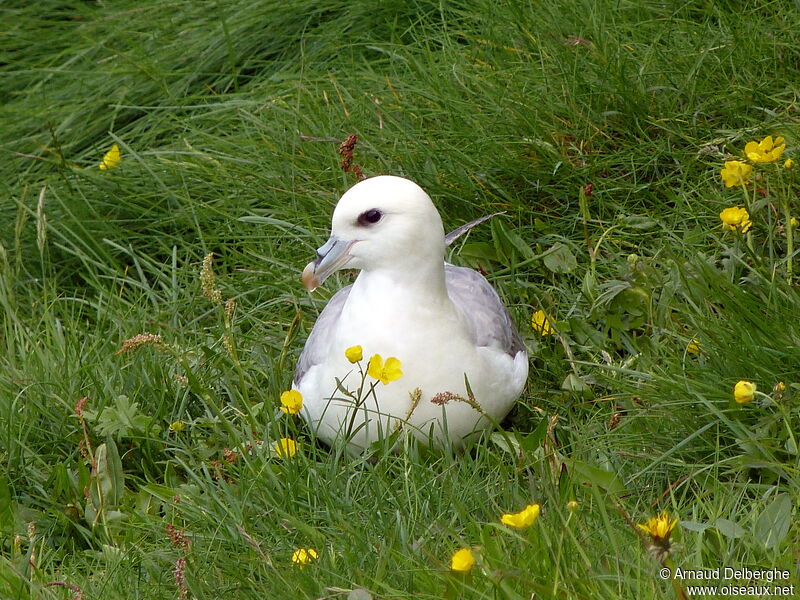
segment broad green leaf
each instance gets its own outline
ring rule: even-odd
[[[527,243],[517,234],[508,228],[504,222],[498,219],[493,221],[491,225],[493,237],[498,254],[502,254],[511,259],[515,253],[525,259],[531,259],[535,257],[535,253]]]
[[[128,514],[121,511],[115,510],[110,510],[105,513],[106,522],[110,522],[123,520],[127,518]]]
[[[560,388],[565,391],[575,392],[581,394],[583,394],[591,391],[591,388],[577,375],[571,372],[563,381]]]
[[[711,525],[708,523],[701,523],[693,521],[680,521],[679,523],[681,528],[691,531],[697,532],[701,532],[707,530]]]
[[[577,261],[574,255],[568,247],[558,241],[549,250],[543,258],[543,261],[546,268],[555,273],[568,273],[575,269],[577,265]]]
[[[548,422],[548,418],[542,418],[539,423],[539,424],[533,432],[526,435],[521,439],[519,441],[519,445],[522,450],[529,452],[533,452],[541,446],[547,432]]]
[[[536,255],[531,247],[523,238],[513,231],[509,230],[505,230],[510,242],[524,259],[533,259]]]
[[[596,308],[609,303],[617,297],[622,292],[632,287],[631,283],[623,280],[609,280],[599,285],[599,289],[600,293],[595,302],[594,308]]]
[[[758,518],[754,525],[753,533],[755,538],[768,549],[774,548],[783,541],[790,529],[791,521],[792,504],[790,494],[778,494]]]
[[[464,258],[498,262],[498,256],[493,246],[485,242],[473,242],[464,245],[458,254]]]
[[[94,526],[102,520],[106,494],[109,490],[108,482],[99,475],[100,471],[107,472],[107,445],[101,444],[95,450],[94,456],[95,462],[95,467],[92,471],[90,476],[89,495],[86,506],[86,520]]]
[[[513,260],[513,249],[507,238],[503,233],[502,223],[501,223],[496,220],[490,224],[492,232],[492,240],[494,248],[499,260],[505,264],[510,264]]]
[[[623,483],[615,473],[598,468],[577,460],[566,458],[563,460],[568,466],[574,479],[580,483],[589,484],[604,489],[611,494],[618,495],[625,493],[626,489]]]
[[[102,484],[107,490],[106,505],[107,509],[118,506],[124,494],[124,477],[121,460],[115,442],[109,437],[106,442],[106,464],[101,472],[99,461],[97,468],[99,477],[101,478]]]
[[[603,348],[606,338],[604,334],[593,327],[583,318],[571,318],[567,321],[569,325],[569,331],[572,333],[576,343],[585,346],[593,346],[599,348]]]
[[[510,432],[492,432],[490,436],[491,441],[497,445],[501,450],[515,455],[519,453],[520,447],[520,443],[515,434]]]
[[[739,524],[724,518],[720,518],[715,521],[714,525],[719,532],[726,537],[737,539],[743,537],[746,532]]]
[[[87,410],[85,414],[90,421],[96,421],[97,432],[104,436],[126,437],[135,432],[147,432],[152,422],[152,418],[140,412],[138,403],[132,401],[125,395],[120,395],[115,400],[114,405],[105,407],[98,415]]]
[[[87,498],[85,519],[94,526],[106,517],[108,511],[117,507],[124,491],[124,480],[120,458],[115,444],[109,436],[106,443],[102,444],[96,448],[94,456],[95,460],[95,467],[91,473],[89,498]]]

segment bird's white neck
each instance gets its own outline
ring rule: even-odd
[[[393,270],[383,269],[362,271],[357,278],[349,295],[339,323],[340,329],[350,345],[362,344],[368,353],[376,352],[408,361],[407,346],[414,343],[425,344],[424,340],[438,330],[449,331],[449,341],[467,337],[463,318],[449,297],[445,283],[443,261],[429,268],[400,273]],[[356,330],[362,332],[355,337],[349,338]]]
[[[438,304],[449,300],[446,289],[445,280],[444,261],[416,265],[412,268],[381,268],[366,270],[362,270],[354,284],[354,291],[358,289],[358,294],[374,302],[391,303],[399,297],[412,300],[419,303],[433,303]]]

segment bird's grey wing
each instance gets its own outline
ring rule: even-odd
[[[505,214],[505,210],[481,217],[463,225],[448,233],[445,237],[445,245],[449,246],[456,240],[471,229],[484,222],[496,216]]]
[[[305,374],[312,367],[325,361],[328,345],[326,341],[333,332],[350,292],[352,285],[341,289],[330,299],[315,323],[298,360],[294,377],[295,384],[299,384]]]
[[[449,297],[465,316],[471,328],[475,344],[480,347],[494,347],[502,350],[513,357],[525,347],[504,304],[490,283],[479,273],[472,269],[445,264],[445,278]]]

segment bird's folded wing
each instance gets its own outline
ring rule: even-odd
[[[489,282],[479,273],[473,269],[445,264],[445,277],[448,294],[451,300],[465,317],[470,327],[474,343],[479,347],[493,347],[505,352],[513,357],[524,349],[524,345],[504,304]]]
[[[295,384],[299,384],[306,372],[313,366],[322,363],[327,357],[328,346],[325,342],[332,333],[344,307],[352,286],[348,286],[341,289],[330,299],[317,320],[308,338],[297,364],[294,377]]]

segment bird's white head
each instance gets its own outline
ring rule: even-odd
[[[316,260],[308,264],[303,273],[303,283],[310,292],[320,285],[332,273],[340,269],[349,268],[367,271],[385,270],[403,272],[425,272],[432,267],[441,267],[445,251],[444,232],[440,216],[426,192],[412,181],[397,176],[378,176],[361,181],[347,191],[340,199],[333,213],[331,235],[327,243],[318,249]]]

